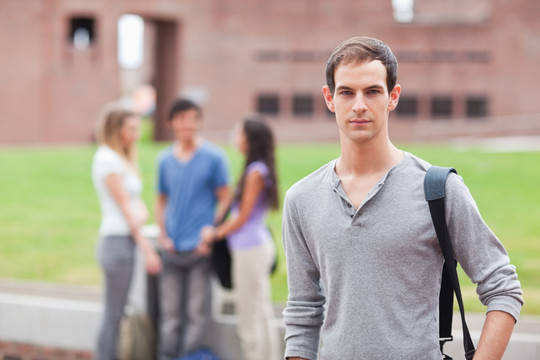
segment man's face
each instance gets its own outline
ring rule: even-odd
[[[328,108],[336,114],[336,119],[340,133],[340,137],[344,137],[356,143],[363,143],[383,136],[387,137],[387,125],[389,112],[397,106],[401,88],[397,84],[389,94],[386,83],[386,68],[378,59],[373,61],[357,62],[339,65],[335,71],[334,78],[336,87],[333,96],[327,86],[322,89]]]
[[[181,112],[175,114],[170,123],[172,129],[174,133],[175,138],[180,141],[192,141],[194,140],[200,125],[200,115],[198,111],[194,109],[191,109]]]

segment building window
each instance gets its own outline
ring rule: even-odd
[[[296,50],[291,52],[291,60],[295,62],[312,62],[317,61],[317,57],[315,53],[315,52],[307,50],[303,51],[299,50]]]
[[[73,45],[77,49],[83,49],[87,48],[94,43],[95,39],[95,22],[93,18],[89,17],[74,17],[70,19],[70,23],[69,40]]]
[[[144,22],[143,18],[137,15],[127,14],[120,17],[118,21],[118,62],[123,69],[138,69],[143,64],[144,58]]]
[[[279,112],[279,99],[277,95],[260,95],[257,100],[257,109],[258,113],[266,115],[277,115]]]
[[[266,62],[276,62],[281,60],[282,59],[282,55],[280,51],[276,50],[261,50],[256,52],[256,59],[257,61]]]
[[[489,52],[483,51],[468,51],[465,56],[468,62],[477,63],[489,63],[491,60],[491,55]]]
[[[393,12],[394,18],[396,22],[403,23],[409,23],[413,21],[414,17],[414,0],[392,0]]]
[[[487,108],[487,99],[484,97],[477,97],[471,96],[466,99],[466,116],[469,118],[477,118],[486,117],[488,113]]]
[[[436,96],[431,99],[431,115],[436,118],[450,118],[452,114],[452,101],[451,97],[447,96]]]
[[[431,62],[438,63],[454,63],[458,61],[458,54],[452,51],[437,50],[439,51],[434,51],[430,54],[430,58]]]
[[[418,51],[410,50],[398,50],[396,54],[397,58],[398,58],[400,63],[404,62],[411,63],[417,63],[425,61],[426,55]]]
[[[314,105],[313,96],[311,95],[293,95],[293,114],[299,116],[309,116],[313,114]]]
[[[399,116],[408,117],[412,117],[417,115],[418,113],[418,98],[415,96],[402,96],[404,97],[400,97],[398,105],[396,109],[397,113]]]

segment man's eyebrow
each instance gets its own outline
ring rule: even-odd
[[[352,88],[348,86],[344,85],[341,85],[337,87],[336,90],[336,91],[339,90],[352,90]]]
[[[368,90],[375,89],[380,90],[384,90],[384,86],[376,84],[369,86],[364,89]]]
[[[379,90],[383,90],[385,89],[384,86],[378,84],[375,84],[367,86],[362,90],[374,90],[372,89]],[[336,91],[341,90],[353,90],[353,88],[346,85],[340,85],[336,87]]]

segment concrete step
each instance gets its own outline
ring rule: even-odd
[[[0,279],[0,341],[8,341],[77,350],[93,350],[96,332],[98,327],[102,309],[101,303],[102,291],[100,287],[92,286],[79,286],[7,279]],[[216,345],[225,360],[233,360],[239,358],[239,345],[235,329],[236,319],[230,310],[233,306],[233,293],[224,291],[215,283],[214,295],[212,331],[208,333],[208,342]],[[519,318],[503,360],[540,360],[540,316],[523,315]],[[444,350],[456,360],[464,359],[460,318],[459,313],[455,313],[453,327],[454,341],[447,343]],[[484,320],[484,314],[467,313],[466,317],[473,340],[477,345]],[[278,316],[276,320],[276,327],[282,336],[285,330]],[[144,292],[145,287],[140,284],[134,287],[139,293]],[[276,314],[279,315],[283,306],[276,303]]]

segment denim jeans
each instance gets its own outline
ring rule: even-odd
[[[160,320],[160,335],[159,356],[160,360],[172,360],[203,347],[206,328],[209,321],[211,300],[210,275],[211,264],[209,258],[198,255],[192,252],[162,253],[163,269],[159,282]]]
[[[135,242],[131,236],[106,236],[101,238],[98,247],[97,254],[98,260],[103,270],[105,279],[104,305],[102,323],[98,334],[96,354],[94,355],[96,360],[112,360],[117,358],[117,341],[119,329],[119,325],[123,315],[133,274],[134,261],[135,257]]]

